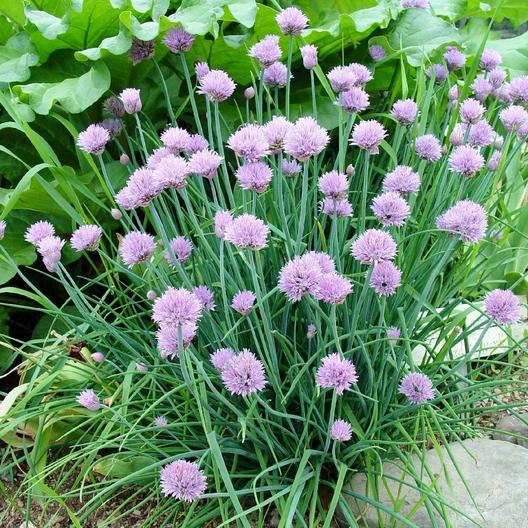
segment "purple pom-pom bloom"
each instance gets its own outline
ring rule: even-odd
[[[263,69],[270,66],[281,58],[282,52],[279,45],[279,37],[276,35],[268,35],[260,41],[254,44],[249,51],[249,56],[255,58]]]
[[[77,402],[82,406],[89,410],[96,411],[101,408],[101,404],[97,395],[92,389],[85,389],[79,394],[77,398]]]
[[[318,51],[316,46],[312,45],[305,45],[300,48],[301,56],[302,54],[303,65],[305,69],[311,70],[317,66],[318,62]]]
[[[488,315],[494,319],[498,324],[513,324],[518,322],[522,316],[522,308],[518,298],[509,290],[496,289],[487,293],[485,300],[485,309]]]
[[[96,124],[92,124],[85,130],[79,133],[77,140],[77,144],[80,149],[88,153],[98,155],[102,154],[108,141],[110,141],[110,135],[107,129],[102,126]]]
[[[267,246],[267,238],[269,234],[269,227],[261,220],[250,214],[242,214],[233,220],[226,228],[225,239],[239,248],[246,248],[256,250],[260,250]]]
[[[390,226],[392,225],[400,227],[404,224],[410,213],[410,209],[405,199],[395,192],[386,192],[376,197],[373,201],[372,210],[379,221],[385,226]]]
[[[449,159],[450,170],[460,173],[467,177],[471,177],[484,166],[484,159],[477,148],[464,145],[456,146]]]
[[[269,66],[265,68],[263,74],[263,81],[266,86],[271,87],[277,87],[281,88],[285,86],[287,82],[287,68],[282,62],[276,62]],[[290,78],[292,77],[290,73]]]
[[[270,167],[264,163],[259,161],[254,162],[249,162],[239,167],[236,172],[235,176],[241,188],[245,190],[253,190],[259,193],[265,192],[272,178],[272,171]]]
[[[193,293],[183,288],[169,288],[154,302],[152,318],[155,322],[161,325],[171,325],[176,326],[195,325],[200,318],[202,313],[202,305],[198,297]]]
[[[236,85],[228,74],[221,70],[212,70],[199,80],[198,93],[206,95],[210,101],[217,102],[222,102],[229,98],[234,92]]]
[[[278,287],[281,292],[285,293],[288,299],[293,302],[298,301],[306,294],[312,294],[317,291],[322,273],[321,268],[315,263],[313,258],[306,255],[301,256],[297,256],[282,267],[279,274],[279,278]]]
[[[370,278],[370,286],[380,295],[391,295],[395,293],[397,287],[399,287],[401,283],[401,271],[390,261],[382,261],[374,265]]]
[[[524,104],[528,104],[528,76],[524,75],[526,76],[521,76],[514,79],[510,82],[510,86],[511,96],[513,100],[518,101]]]
[[[301,10],[295,7],[289,7],[278,13],[275,17],[281,31],[285,35],[300,35],[307,25],[308,19]]]
[[[220,348],[210,355],[210,360],[215,369],[221,372],[228,362],[232,360],[235,355],[234,351],[230,348]]]
[[[478,204],[468,200],[458,202],[452,207],[439,216],[436,221],[436,224],[439,229],[446,230],[450,232],[464,242],[475,243],[484,236],[487,228],[487,218],[485,210]]]
[[[352,75],[354,80],[353,85],[356,86],[363,86],[373,79],[372,73],[370,71],[367,67],[361,64],[357,63],[351,63],[345,67],[350,71]]]
[[[212,291],[207,287],[203,285],[193,288],[193,292],[200,301],[204,310],[214,311],[216,306],[214,300],[214,295]]]
[[[283,159],[281,168],[283,173],[285,177],[292,178],[300,173],[302,169],[300,164],[295,160],[291,160]]]
[[[123,90],[119,96],[123,104],[126,113],[130,114],[134,114],[142,110],[142,104],[140,96],[140,90],[133,88],[127,88]]]
[[[411,99],[407,99],[403,100],[399,100],[395,102],[391,111],[391,114],[400,124],[405,125],[412,123],[416,119],[418,111],[417,104]]]
[[[97,250],[102,234],[101,227],[94,225],[83,225],[73,232],[70,242],[71,246],[78,252],[85,251],[93,251]]]
[[[185,52],[189,51],[192,45],[194,40],[194,36],[188,33],[181,28],[177,27],[169,30],[163,39],[164,44],[174,53]]]
[[[344,420],[339,419],[334,421],[331,427],[330,435],[332,439],[338,442],[342,442],[349,441],[352,436],[352,429],[350,423]]]
[[[154,419],[154,425],[157,427],[165,427],[168,425],[168,421],[166,417],[162,416],[159,416]]]
[[[188,163],[184,158],[179,156],[170,155],[161,159],[154,170],[153,173],[154,189],[160,189],[171,188],[180,189],[184,187],[186,183],[186,179],[190,172],[190,168]]]
[[[255,356],[249,349],[245,349],[233,357],[224,367],[221,372],[221,375],[224,385],[231,394],[246,396],[255,392],[262,390],[266,384],[263,363],[255,357]]]
[[[422,404],[434,399],[434,391],[432,382],[425,374],[419,373],[409,373],[403,377],[400,385],[399,392],[407,397],[409,403],[415,405]]]
[[[210,72],[210,68],[208,64],[204,62],[199,61],[195,63],[195,71],[197,79],[199,80],[201,79]]]
[[[55,234],[55,230],[53,226],[50,222],[46,221],[38,221],[28,227],[24,235],[24,239],[35,246],[37,246],[41,240],[47,237],[53,236]]]
[[[469,133],[468,140],[471,145],[477,147],[485,147],[490,145],[495,142],[497,136],[492,127],[487,121],[481,120],[471,126]]]
[[[379,154],[379,145],[387,135],[387,132],[384,126],[380,123],[374,120],[365,120],[355,125],[351,136],[350,143],[368,151],[371,154]]]
[[[429,7],[429,5],[428,0],[401,0],[401,7],[404,8],[416,8],[425,9]]]
[[[154,41],[152,40],[142,40],[132,36],[132,43],[128,53],[129,60],[135,65],[139,63],[144,60],[149,59],[153,57],[155,52]]]
[[[487,48],[483,50],[481,55],[479,64],[481,69],[485,71],[490,72],[494,69],[501,63],[502,59],[501,55],[497,51]]]
[[[478,101],[476,99],[468,98],[461,103],[460,108],[460,115],[463,121],[473,123],[477,122],[481,118],[485,111],[484,106]]]
[[[502,123],[504,127],[507,131],[516,131],[526,123],[528,122],[528,113],[522,106],[516,105],[512,105],[502,110],[499,114],[499,118]]]
[[[331,85],[334,92],[338,93],[349,90],[356,84],[356,78],[354,74],[351,69],[346,66],[337,66],[330,70],[327,75]]]
[[[353,210],[351,203],[345,198],[341,199],[336,199],[329,197],[325,197],[323,201],[320,204],[320,209],[322,213],[331,216],[335,215],[338,217],[345,217],[352,216]]]
[[[204,137],[199,134],[191,134],[188,142],[186,152],[190,155],[202,150],[206,150],[209,146],[208,142]]]
[[[449,46],[444,54],[444,59],[450,72],[460,68],[461,68],[465,65],[466,61],[466,56],[459,50],[454,46]]]
[[[190,256],[192,252],[193,246],[191,242],[182,236],[178,236],[169,241],[170,251],[169,249],[165,250],[163,254],[167,262],[171,266],[175,266],[174,256],[177,263],[183,264],[187,261]]]
[[[244,158],[249,161],[256,161],[269,153],[269,146],[262,126],[252,124],[246,124],[230,136],[227,145],[239,156]]]
[[[191,502],[202,495],[206,488],[206,478],[203,472],[199,468],[197,463],[184,460],[177,460],[162,468],[160,473],[161,489],[162,493],[166,496],[171,496],[178,500],[182,500],[186,502]]]
[[[434,74],[435,82],[440,83],[444,82],[447,78],[448,72],[444,65],[440,64],[434,64],[426,70],[426,75],[431,78],[432,78]]]
[[[251,291],[240,291],[235,294],[232,300],[231,307],[236,311],[245,316],[247,316],[252,312],[254,304],[256,300],[256,295]]]
[[[503,84],[506,78],[507,74],[505,70],[500,68],[496,68],[489,72],[488,79],[492,86],[494,90],[498,90]]]
[[[480,101],[485,101],[486,99],[492,91],[493,87],[490,81],[479,75],[472,84],[471,87],[474,93],[476,98]]]
[[[186,150],[190,139],[190,135],[186,130],[176,126],[167,128],[161,135],[160,138],[163,144],[173,153],[179,153]]]
[[[383,192],[396,192],[404,195],[416,193],[420,186],[420,178],[418,173],[414,172],[410,166],[396,166],[391,172],[387,173],[383,181]]]
[[[168,148],[164,147],[160,147],[153,150],[152,154],[147,158],[147,162],[146,164],[147,168],[151,169],[155,169],[161,160],[166,157],[173,154]]]
[[[374,62],[378,62],[384,59],[387,55],[386,51],[382,46],[378,45],[371,45],[373,46],[369,46],[369,53]]]
[[[319,387],[324,388],[334,388],[337,395],[342,395],[345,390],[349,390],[352,385],[358,381],[355,365],[349,360],[342,358],[337,354],[333,353],[323,358],[322,363],[316,374],[316,382]]]
[[[56,236],[49,236],[40,240],[37,246],[37,251],[43,258],[43,262],[47,270],[51,272],[56,272],[56,263],[60,262],[61,256],[61,252],[65,242]]]
[[[323,273],[318,280],[317,286],[314,292],[314,297],[318,300],[334,305],[342,304],[346,298],[353,290],[353,286],[350,280],[336,273]]]
[[[318,154],[325,148],[329,140],[328,134],[326,130],[318,125],[316,121],[310,117],[301,117],[295,123],[287,132],[284,143],[284,151],[295,158],[300,161],[307,161],[309,158]]]
[[[194,153],[189,160],[189,171],[196,174],[211,180],[216,176],[218,169],[222,162],[223,158],[217,153],[211,150],[202,150]]]
[[[132,231],[123,237],[119,250],[122,258],[125,264],[130,267],[136,264],[142,263],[148,260],[154,251],[156,247],[155,241],[152,235],[135,231]]]
[[[281,116],[274,116],[272,120],[263,125],[262,129],[269,145],[269,152],[275,154],[281,152],[284,146],[284,141],[287,131],[294,125],[285,118]]]
[[[377,229],[368,229],[356,239],[352,245],[351,252],[352,256],[361,263],[370,264],[385,260],[392,260],[395,258],[397,249],[394,239],[387,232]]]
[[[415,141],[415,151],[418,157],[427,161],[433,162],[439,160],[442,155],[442,149],[440,144],[438,140],[433,134],[427,134],[422,136],[417,137]]]
[[[491,171],[496,171],[499,166],[502,157],[501,152],[497,150],[493,152],[487,164],[487,168]]]
[[[179,344],[179,328],[172,325],[162,324],[156,334],[157,344],[162,358],[172,358],[179,355],[180,351]],[[182,344],[184,349],[188,346],[196,334],[197,329],[195,324],[186,324],[181,326]]]
[[[310,339],[311,339],[316,335],[317,331],[316,326],[313,324],[309,324],[307,327],[307,338]]]
[[[215,235],[219,238],[224,240],[226,233],[228,226],[233,222],[233,218],[230,212],[218,210],[215,214],[214,220],[215,230]]]
[[[347,196],[349,183],[346,175],[342,174],[335,170],[324,173],[319,179],[318,184],[319,190],[327,196],[334,199],[340,199]]]
[[[129,210],[139,207],[144,207],[148,206],[152,199],[159,195],[162,189],[154,176],[154,172],[150,168],[140,167],[130,176],[124,188],[118,192],[115,198],[117,203],[125,209]]]
[[[362,112],[368,107],[369,103],[369,96],[362,88],[354,86],[347,90],[340,93],[338,100],[340,105],[345,111],[349,113],[356,112]]]

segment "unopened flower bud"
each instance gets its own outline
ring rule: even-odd
[[[91,354],[91,356],[92,360],[99,363],[104,361],[105,359],[105,355],[100,352],[95,352]]]
[[[119,159],[120,163],[124,165],[128,165],[130,163],[130,159],[128,155],[124,153],[122,153]]]
[[[346,174],[349,176],[353,176],[355,173],[355,169],[353,165],[351,164],[349,164],[346,168]]]
[[[157,293],[153,290],[149,290],[147,293],[147,298],[150,300],[154,300],[158,298]]]
[[[111,216],[116,220],[121,220],[122,218],[122,214],[120,210],[115,208],[112,208],[111,211]]]
[[[148,371],[148,368],[142,363],[136,363],[136,365],[135,366],[137,371],[140,372],[144,373]]]
[[[246,88],[244,92],[244,95],[246,99],[252,99],[255,95],[255,91],[253,87],[251,86],[247,88]]]

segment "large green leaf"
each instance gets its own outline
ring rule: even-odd
[[[20,33],[11,37],[4,46],[0,46],[0,82],[18,82],[27,80],[31,76],[30,68],[38,63],[39,58],[34,47],[26,33]]]
[[[477,16],[489,18],[493,17],[496,22],[501,22],[504,18],[508,18],[512,23],[516,27],[528,20],[528,2],[525,0],[467,0],[467,10],[464,16],[473,17]]]
[[[24,5],[23,0],[2,0],[0,3],[0,12],[6,16],[14,22],[20,26],[23,26],[25,22]]]

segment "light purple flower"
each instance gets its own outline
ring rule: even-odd
[[[460,115],[463,121],[466,122],[474,123],[480,120],[485,111],[484,106],[478,101],[476,99],[468,98],[461,103],[460,108]]]
[[[319,251],[310,251],[303,256],[314,266],[318,266],[322,273],[332,273],[336,271],[335,263],[331,257],[326,253]]]
[[[316,46],[312,45],[306,45],[299,48],[302,56],[303,64],[304,68],[311,70],[317,66],[318,62],[318,51]]]
[[[159,416],[154,419],[154,425],[157,427],[165,427],[168,425],[168,421],[166,417],[162,416]]]
[[[459,49],[454,46],[449,46],[444,54],[444,59],[450,72],[460,68],[461,68],[465,65],[466,61],[466,57]]]
[[[401,0],[401,7],[404,8],[416,8],[425,9],[429,7],[429,5],[428,0]]]
[[[498,168],[501,161],[501,153],[498,149],[492,153],[492,154],[488,162],[487,167],[490,171],[494,171]]]
[[[159,183],[156,179],[152,170],[144,167],[140,167],[130,176],[124,188],[119,191],[115,197],[116,203],[125,209],[129,210],[141,207],[147,207],[154,198],[159,195],[162,189]]]
[[[386,296],[394,294],[396,290],[401,284],[401,271],[390,261],[382,261],[375,264],[372,270],[370,278],[370,286],[375,290],[377,294]]]
[[[277,87],[281,88],[285,86],[287,82],[287,67],[283,63],[279,62],[275,62],[270,66],[264,69],[263,77],[263,81],[266,86],[271,87]],[[290,78],[292,77],[290,73]]]
[[[417,405],[425,403],[430,400],[433,400],[435,396],[432,381],[425,374],[419,373],[409,373],[403,377],[399,389],[399,393],[406,396],[410,404]]]
[[[514,324],[520,321],[522,317],[522,308],[518,298],[509,290],[496,289],[487,293],[485,297],[485,309],[488,315],[494,319],[498,324]]]
[[[222,102],[229,98],[234,92],[236,85],[228,74],[221,70],[212,70],[199,80],[198,93],[206,95],[210,101],[217,102]]]
[[[447,78],[448,74],[447,70],[443,64],[438,64],[434,64],[426,70],[426,75],[432,79],[434,74],[435,82],[440,83],[444,82]]]
[[[199,80],[201,79],[210,72],[210,68],[207,62],[206,62],[199,61],[195,63],[195,71],[197,79]]]
[[[244,158],[248,161],[256,161],[269,153],[269,145],[262,127],[255,124],[246,124],[231,135],[228,141],[227,146],[235,152],[239,156]]]
[[[440,144],[438,140],[433,134],[427,134],[422,136],[417,137],[415,141],[415,151],[418,157],[427,161],[432,162],[436,161],[440,159],[442,155],[442,149]]]
[[[37,245],[37,251],[42,256],[44,265],[49,272],[56,272],[56,263],[60,262],[61,256],[61,252],[65,242],[56,236],[48,236],[40,240]]]
[[[353,209],[351,203],[345,198],[340,199],[336,199],[329,197],[325,197],[319,205],[320,211],[324,214],[331,216],[335,215],[338,217],[348,217],[353,215]]]
[[[140,96],[140,90],[133,88],[125,88],[119,96],[123,104],[126,113],[130,114],[134,114],[142,110],[142,102]]]
[[[186,130],[176,126],[173,126],[168,128],[161,134],[160,138],[163,144],[174,154],[179,153],[186,150],[190,139],[190,135]]]
[[[401,336],[401,332],[399,328],[392,326],[388,328],[387,329],[387,336],[391,345],[394,346],[396,345]]]
[[[183,236],[178,236],[169,241],[170,250],[166,249],[163,254],[169,266],[175,266],[174,257],[179,264],[183,264],[187,261],[191,254],[193,249],[192,243]]]
[[[234,296],[232,300],[231,307],[236,311],[245,316],[248,316],[252,312],[254,304],[256,300],[256,295],[251,291],[238,291]]]
[[[453,102],[457,101],[460,95],[460,91],[458,86],[455,84],[449,89],[448,93],[448,97],[449,101]]]
[[[287,132],[284,143],[284,151],[295,158],[300,161],[306,161],[311,157],[319,154],[326,146],[329,141],[329,137],[327,131],[323,128],[311,117],[301,117],[295,123]]]
[[[512,103],[514,100],[511,93],[511,88],[509,83],[504,83],[497,92],[496,96],[498,97],[499,101],[503,103],[508,104]]]
[[[227,363],[221,371],[221,375],[224,385],[231,394],[245,396],[261,390],[265,387],[266,383],[263,364],[249,349],[244,349]]]
[[[96,411],[101,408],[101,404],[97,395],[92,389],[84,389],[77,397],[77,402],[82,406],[89,410]]]
[[[480,101],[485,101],[492,91],[493,87],[490,81],[481,76],[477,76],[474,82],[472,83],[471,87],[474,93],[476,98]]]
[[[214,311],[216,306],[214,300],[214,294],[209,287],[201,285],[193,288],[193,292],[200,301],[204,310]]]
[[[511,95],[514,101],[518,101],[524,104],[528,104],[528,76],[524,75],[516,78],[510,81],[510,87]]]
[[[327,196],[334,199],[341,199],[347,196],[349,184],[347,176],[335,170],[333,170],[323,174],[318,181],[318,187],[321,192]]]
[[[169,30],[166,34],[163,39],[164,44],[174,53],[185,52],[189,51],[192,46],[194,40],[194,36],[188,33],[178,26]]]
[[[467,129],[467,123],[457,123],[454,128],[449,138],[450,143],[457,146],[463,145],[465,140]]]
[[[91,154],[98,155],[102,154],[106,145],[110,140],[110,135],[107,129],[97,124],[92,124],[85,130],[79,133],[77,140],[77,144],[81,150]]]
[[[191,134],[187,146],[186,153],[191,155],[199,151],[208,149],[209,145],[207,140],[199,134]]]
[[[117,118],[121,118],[125,115],[125,111],[123,103],[119,97],[113,96],[107,98],[103,103],[103,111],[111,116]]]
[[[190,172],[204,177],[210,180],[214,179],[217,173],[217,171],[222,162],[223,158],[217,153],[211,150],[201,150],[192,154],[189,160],[189,168]]]
[[[91,356],[92,360],[98,363],[100,363],[104,362],[105,358],[104,354],[103,354],[100,352],[95,352],[91,354]]]
[[[499,118],[502,123],[504,127],[507,131],[516,131],[528,121],[528,113],[522,106],[516,105],[512,105],[502,110],[499,114]]]
[[[154,188],[161,189],[171,188],[180,189],[186,185],[186,179],[190,172],[189,164],[183,157],[171,155],[168,155],[160,160],[157,164],[153,172]]]
[[[473,124],[469,130],[468,141],[471,146],[478,147],[485,147],[490,145],[495,142],[496,134],[491,126],[486,120],[482,120]]]
[[[177,460],[162,468],[160,473],[161,489],[163,495],[172,497],[178,500],[182,500],[186,502],[191,502],[199,497],[203,494],[206,488],[206,478],[203,472],[199,468],[196,462],[191,462],[184,460]]]
[[[244,97],[249,100],[254,98],[255,94],[255,89],[252,87],[254,86],[248,86],[244,91]]]
[[[420,177],[417,173],[413,171],[411,167],[399,165],[395,167],[392,171],[387,173],[383,181],[383,192],[396,192],[404,195],[416,193],[420,186]]]
[[[358,63],[351,63],[345,66],[352,74],[354,80],[353,85],[362,87],[366,84],[373,79],[372,73],[367,67],[362,64]]]
[[[169,324],[162,324],[156,333],[157,345],[162,358],[173,358],[179,356],[180,351],[179,342],[179,328],[181,328],[183,350],[187,347],[195,336],[197,331],[196,325],[189,323],[190,324],[185,324],[180,327]]]
[[[210,355],[210,360],[212,364],[217,371],[221,372],[226,365],[232,360],[235,355],[234,351],[230,348],[220,348]]]
[[[484,165],[484,159],[479,150],[470,146],[462,145],[456,147],[449,158],[449,165],[451,171],[460,173],[467,177],[473,177]]]
[[[249,51],[249,56],[255,58],[263,69],[270,66],[281,58],[282,52],[279,45],[279,37],[276,35],[266,35],[263,39],[252,46]]]
[[[316,326],[313,324],[309,324],[307,327],[307,337],[308,339],[312,339],[316,335],[317,331]]]
[[[316,376],[316,382],[319,387],[324,388],[331,388],[335,389],[337,395],[342,395],[345,390],[349,390],[352,385],[358,382],[355,365],[349,360],[342,358],[338,354],[334,353],[323,358],[321,365],[317,371]]]
[[[313,256],[304,255],[302,256],[296,256],[282,267],[279,273],[278,289],[286,295],[289,301],[293,302],[300,301],[303,296],[309,294],[314,294],[317,290],[319,286],[319,281],[323,273],[320,266]]]
[[[301,10],[295,7],[289,7],[279,12],[275,17],[281,31],[285,35],[300,35],[306,27],[308,23],[308,19]]]
[[[483,50],[481,55],[479,64],[481,69],[485,71],[490,72],[493,70],[501,63],[502,59],[501,55],[497,51],[487,48]]]
[[[326,74],[329,80],[332,88],[334,92],[338,93],[349,90],[354,87],[356,82],[356,78],[353,72],[346,66],[336,66]]]
[[[183,288],[169,288],[154,302],[152,318],[155,322],[161,325],[183,326],[186,325],[195,325],[202,315],[202,305],[198,297],[193,293]]]
[[[128,165],[130,162],[130,157],[126,154],[124,153],[120,155],[119,162],[123,165]]]
[[[402,125],[407,125],[411,123],[416,119],[418,112],[418,108],[416,103],[411,99],[406,99],[404,100],[399,100],[395,102],[391,111],[391,115]]]
[[[74,231],[70,240],[71,245],[77,252],[86,251],[96,251],[98,247],[102,235],[102,231],[100,227],[95,225],[84,225]]]
[[[239,248],[246,248],[254,250],[260,250],[267,246],[267,238],[269,234],[269,227],[261,220],[250,214],[242,214],[233,220],[226,228],[225,239]]]
[[[316,299],[333,305],[338,305],[343,303],[348,295],[353,292],[353,286],[350,280],[334,272],[335,273],[324,273],[320,276],[316,287],[313,293]]]
[[[220,210],[215,213],[214,222],[215,230],[215,234],[219,239],[224,239],[228,226],[232,223],[233,219],[232,214],[227,211],[222,211]]]
[[[352,132],[350,143],[368,151],[371,154],[379,154],[379,145],[387,135],[387,131],[383,125],[377,121],[373,120],[365,120],[355,125]]]
[[[492,86],[494,90],[498,90],[503,84],[506,78],[507,74],[505,70],[500,68],[495,68],[489,72],[488,79]]]
[[[387,55],[386,51],[382,46],[378,45],[373,45],[369,46],[369,53],[374,62],[378,62],[384,59]]]
[[[135,231],[132,231],[123,237],[119,251],[124,262],[129,268],[136,264],[142,263],[147,261],[155,250],[156,246],[154,237],[152,235]]]
[[[385,260],[394,260],[397,250],[396,244],[390,234],[378,229],[368,229],[356,239],[352,245],[351,252],[352,256],[361,263],[368,264],[376,263]]]
[[[374,214],[383,226],[390,226],[394,225],[399,227],[403,226],[410,213],[410,209],[405,199],[401,197],[399,193],[393,192],[386,192],[374,198],[372,208]]]
[[[55,230],[53,226],[50,222],[46,221],[38,221],[30,225],[25,232],[24,239],[28,242],[35,246],[37,246],[41,240],[47,237],[53,236],[55,234]]]
[[[338,99],[340,105],[345,111],[349,113],[356,112],[361,112],[365,110],[369,105],[369,96],[363,89],[359,87],[353,86],[348,90],[341,92]]]
[[[269,145],[269,152],[272,154],[280,153],[284,146],[285,137],[288,131],[293,125],[292,123],[282,116],[274,116],[271,120],[262,126],[262,130]]]
[[[485,234],[487,227],[487,218],[485,210],[480,205],[468,200],[458,202],[452,207],[439,216],[436,221],[436,224],[439,229],[446,230],[459,238],[464,242],[475,243],[481,239]]]
[[[264,163],[259,161],[249,162],[239,167],[236,172],[235,176],[241,188],[245,190],[252,190],[261,193],[267,189],[272,179],[272,171],[270,167]]]
[[[168,148],[164,147],[160,147],[153,150],[152,154],[147,158],[147,162],[146,164],[147,168],[151,169],[155,169],[161,160],[166,157],[173,154]]]
[[[291,178],[294,177],[300,173],[302,169],[300,164],[296,160],[292,160],[282,159],[282,171],[285,177]]]
[[[352,437],[352,428],[349,422],[340,419],[334,421],[331,427],[330,435],[332,439],[338,442],[342,442],[349,441]]]
[[[113,118],[105,119],[98,124],[100,126],[107,130],[107,131],[112,139],[120,135],[122,131],[122,121],[119,119]]]

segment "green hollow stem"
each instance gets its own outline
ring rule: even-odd
[[[141,122],[139,118],[138,113],[133,113],[139,135],[144,158],[146,160],[148,157],[148,152],[145,139],[144,134],[142,127]]]
[[[259,88],[257,106],[257,120],[259,124],[263,124],[263,104],[264,90],[264,86],[263,77],[264,71],[262,68],[260,72],[259,83]]]
[[[315,82],[315,78],[313,69],[311,69],[310,72],[311,89],[312,105],[312,112],[315,120],[317,120],[317,105],[316,101]]]
[[[304,226],[306,218],[307,201],[308,189],[308,174],[309,162],[308,160],[304,162],[302,182],[301,203],[301,210],[300,215],[297,235],[295,247],[295,254],[299,254],[302,240],[304,232]]]
[[[179,53],[186,81],[190,99],[193,115],[198,133],[203,136],[203,130],[198,111],[195,98],[194,90],[185,56],[183,52]]]
[[[163,73],[158,63],[155,59],[153,62],[157,70],[160,77],[162,89],[165,97],[168,113],[172,124],[174,125],[176,124],[176,120],[175,116],[170,99],[167,85]]]
[[[326,441],[325,442],[324,453],[325,457],[328,452],[331,440],[331,430],[335,415],[335,410],[337,402],[337,394],[334,388],[333,392],[330,410],[328,425]]]
[[[368,189],[369,167],[369,151],[365,150],[362,185],[361,198],[361,209],[360,216],[359,233],[363,233],[365,229],[366,221],[366,209]]]
[[[217,142],[218,151],[222,158],[222,172],[224,183],[226,189],[230,207],[233,208],[235,204],[234,197],[225,160],[223,143],[220,124],[220,113],[217,101],[214,104],[215,119],[215,123]]]
[[[291,34],[289,37],[288,51],[287,64],[287,76],[285,98],[285,107],[286,119],[289,120],[290,116],[290,101],[291,79],[291,67],[293,47],[293,37]]]

